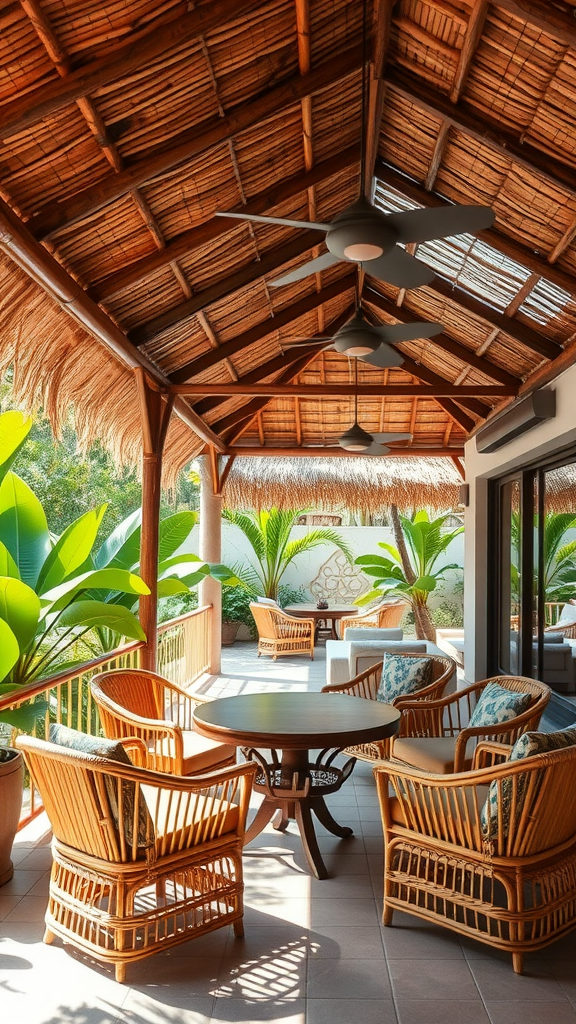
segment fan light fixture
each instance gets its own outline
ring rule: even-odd
[[[373,442],[373,437],[367,432],[355,421],[352,427],[343,434],[339,440],[340,446],[348,451],[365,451]]]
[[[378,350],[382,343],[382,338],[378,331],[367,322],[358,309],[354,317],[338,331],[334,345],[335,350],[353,357],[360,357],[372,354]]]

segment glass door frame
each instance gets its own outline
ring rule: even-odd
[[[508,674],[500,664],[502,610],[502,569],[508,562],[504,550],[505,542],[509,537],[509,528],[504,528],[502,512],[502,497],[504,486],[518,480],[520,487],[520,570],[521,574],[519,640],[520,644],[519,672],[524,676],[542,678],[545,612],[544,574],[541,570],[544,560],[545,473],[573,463],[576,467],[576,445],[530,463],[489,481],[488,504],[488,537],[493,537],[496,542],[488,547],[487,655],[489,675]],[[538,639],[536,664],[533,664],[533,638],[535,632]],[[534,521],[538,524],[536,548],[534,542]],[[536,570],[538,574],[536,591],[533,585]]]

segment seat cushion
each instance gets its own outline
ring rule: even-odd
[[[496,683],[490,683],[483,690],[470,719],[469,727],[491,726],[511,720],[522,714],[529,706],[533,696],[528,693],[520,693],[503,687]]]
[[[433,774],[454,774],[454,761],[456,740],[452,737],[400,737],[394,741],[392,749],[393,758],[399,760]],[[472,739],[468,741],[463,770],[470,770],[476,741]]]
[[[403,637],[403,630],[399,628],[381,628],[373,626],[363,627],[357,627],[347,626],[344,632],[344,641],[358,640],[364,642],[371,640],[379,640],[402,641]]]
[[[397,655],[386,652],[384,657],[381,681],[377,693],[377,700],[390,703],[397,697],[410,694],[428,685],[432,680],[432,662],[430,658],[422,658],[417,656]]]
[[[236,757],[236,747],[219,743],[204,737],[192,730],[183,730],[182,734],[183,744],[183,775],[190,775],[210,771],[223,762]],[[150,750],[169,757],[173,757],[173,747],[170,739],[166,738],[151,744]]]
[[[142,791],[150,815],[155,824],[156,841],[170,838],[170,849],[186,848],[207,841],[217,836],[236,832],[238,827],[239,811],[237,804],[223,802],[214,809],[214,801],[199,794],[194,795],[189,801],[187,795],[144,785]]]
[[[51,723],[49,731],[50,742],[63,747],[110,760],[121,764],[133,766],[133,763],[119,740],[88,735],[57,723]],[[122,780],[122,800],[124,808],[123,822],[125,839],[132,846],[135,797],[135,783],[128,780]],[[138,811],[138,828],[137,841],[139,847],[148,847],[154,844],[154,834],[152,821],[144,804],[140,801]],[[119,823],[118,796],[117,783],[115,779],[105,775],[104,781],[112,815],[117,827]]]

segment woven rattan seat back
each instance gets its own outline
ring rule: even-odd
[[[343,618],[340,623],[341,636],[344,637],[344,630],[349,627],[356,628],[368,628],[372,627],[383,628],[394,628],[399,626],[408,608],[407,602],[396,602],[384,601],[368,611],[357,615]]]
[[[34,783],[41,795],[53,829],[53,861],[44,941],[51,942],[57,935],[95,958],[114,964],[118,982],[124,980],[126,964],[230,922],[241,936],[243,908],[242,851],[246,817],[256,766],[249,762],[191,778],[175,777],[69,749],[23,735],[16,740],[24,755]]]
[[[441,698],[448,684],[455,676],[457,667],[455,662],[447,656],[431,654],[421,655],[432,662],[432,678],[430,683],[410,695],[396,697],[391,703],[402,711],[405,702],[434,701]],[[345,693],[370,700],[376,700],[382,676],[383,662],[379,662],[346,683],[323,687],[321,692],[332,693]],[[348,752],[363,760],[373,762],[389,756],[390,740],[384,740],[349,748]],[[394,651],[394,658],[413,658],[415,655]],[[400,722],[400,731],[405,723],[404,714]]]
[[[139,669],[118,669],[96,675],[91,681],[91,691],[99,710],[102,727],[106,736],[112,738],[136,737],[141,740],[148,753],[146,766],[154,770],[185,774],[209,770],[236,763],[235,748],[203,739],[194,732],[193,713],[199,702],[175,685],[156,673]]]
[[[522,973],[524,953],[541,949],[576,926],[576,745],[462,773],[439,777],[391,760],[374,768],[383,822],[385,860],[384,883],[384,924],[391,924],[394,910],[400,909],[512,953],[514,970]]]
[[[258,647],[258,655],[265,654],[271,655],[275,659],[281,655],[306,654],[313,658],[314,646],[314,631],[315,625],[313,619],[295,618],[288,615],[278,608],[255,602],[249,605],[256,624],[259,638]]]

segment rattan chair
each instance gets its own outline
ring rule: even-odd
[[[424,702],[410,699],[405,700],[402,706],[402,719],[399,733],[391,741],[391,757],[418,768],[437,774],[466,771],[470,768],[475,747],[479,741],[492,739],[511,745],[525,731],[538,728],[541,716],[551,696],[551,690],[546,684],[526,677],[497,676],[482,681],[441,698]],[[531,695],[528,709],[512,719],[495,725],[470,727],[468,723],[480,695],[487,685],[493,682],[510,690]]]
[[[447,656],[422,654],[422,657],[432,661],[432,682],[409,696],[398,696],[391,703],[401,711],[407,702],[436,700],[442,696],[448,684],[457,671],[456,663]],[[376,701],[382,674],[383,662],[379,662],[346,683],[324,686],[321,692],[332,693],[343,693]],[[386,739],[348,748],[346,752],[364,761],[373,762],[390,756],[390,739]],[[394,657],[414,657],[414,655],[394,651]],[[400,721],[400,729],[408,724],[403,715]]]
[[[33,782],[41,795],[53,830],[53,858],[44,941],[51,944],[55,935],[97,959],[114,965],[116,981],[124,981],[127,964],[230,923],[238,937],[243,934],[243,897],[242,850],[247,810],[256,767],[250,762],[193,778],[174,777],[72,750],[23,735],[16,742],[23,751]]]
[[[392,628],[400,626],[402,620],[408,608],[407,602],[402,601],[396,602],[384,601],[364,613],[340,619],[340,635],[344,638],[344,630],[349,627],[356,628]]]
[[[254,618],[258,632],[258,657],[262,654],[271,655],[275,661],[278,656],[287,656],[297,654],[309,654],[312,661],[314,653],[314,636],[315,624],[313,619],[291,617],[279,608],[252,602],[249,607]]]
[[[236,763],[236,748],[209,740],[194,731],[192,715],[198,701],[158,674],[140,669],[118,669],[96,675],[91,681],[91,691],[99,710],[102,727],[106,736],[110,738],[137,737],[144,741],[147,752],[146,768],[183,776],[213,770]]]
[[[391,926],[394,910],[401,910],[511,953],[515,972],[523,973],[523,954],[541,949],[576,927],[576,746],[482,769],[450,776],[436,776],[393,762],[374,767],[383,825],[385,858],[383,924]],[[485,805],[489,790],[494,801],[488,814]]]

